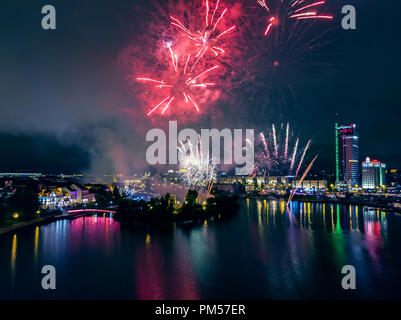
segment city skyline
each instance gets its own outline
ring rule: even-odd
[[[307,175],[332,175],[335,179],[336,184],[342,184],[352,186],[357,186],[362,185],[364,164],[370,161],[370,156],[360,159],[359,142],[359,133],[357,128],[357,124],[342,125],[335,123],[335,139],[334,143],[335,149],[333,153],[335,160],[333,161],[334,165],[327,168],[315,168]],[[26,174],[27,177],[31,174],[43,174],[70,175],[85,175],[86,170],[80,171],[63,171],[57,168],[53,171],[48,169],[43,171],[37,170],[0,170],[0,174],[7,177],[7,173],[12,174]],[[143,171],[134,171],[123,174],[126,176],[153,171],[163,174],[162,168],[157,169],[151,165]],[[270,176],[291,176],[291,174],[277,174],[276,170],[272,169],[272,171],[266,170],[263,175]],[[216,165],[216,173],[232,172],[234,168],[227,169],[227,167]],[[120,175],[123,173],[117,172],[104,172],[97,177],[104,175]],[[398,168],[392,167],[387,167],[388,170],[394,169],[399,170]],[[170,165],[166,170],[170,170],[175,167]],[[176,164],[176,170],[180,168],[181,164]],[[258,167],[256,162],[254,171]],[[249,174],[254,175],[256,171]],[[372,160],[372,162],[377,162],[377,160]],[[309,142],[306,150],[309,148]],[[256,158],[259,155],[255,154]]]

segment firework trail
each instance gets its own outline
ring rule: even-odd
[[[214,159],[209,158],[209,152],[204,153],[200,137],[199,137],[195,144],[188,140],[185,144],[180,140],[181,147],[178,146],[180,167],[183,173],[182,177],[187,187],[194,187],[206,189],[209,194],[211,190],[216,177],[215,169],[216,165]]]
[[[300,169],[304,160],[305,156],[306,153],[309,148],[311,141],[309,140],[302,154],[301,159],[299,163],[298,167],[295,174],[295,177],[297,177]]]
[[[195,98],[197,95],[194,89],[206,89],[217,84],[213,82],[201,81],[205,76],[218,68],[218,66],[216,65],[207,69],[197,74],[193,73],[194,68],[197,61],[191,65],[191,54],[187,54],[184,60],[184,66],[180,68],[178,56],[174,52],[170,44],[166,44],[170,55],[172,68],[171,73],[167,73],[168,76],[166,80],[147,77],[137,77],[136,80],[150,85],[164,93],[163,99],[160,101],[147,112],[147,116],[151,116],[155,111],[160,110],[163,116],[174,100],[180,100],[188,105],[192,105],[194,111],[199,112],[200,111],[198,102]]]
[[[253,175],[279,175],[277,176],[286,175],[293,175],[293,171],[296,163],[297,163],[297,169],[295,174],[295,178],[298,175],[310,146],[311,142],[310,139],[303,150],[302,154],[298,154],[299,138],[293,139],[294,135],[290,128],[289,122],[284,128],[283,124],[277,134],[274,124],[271,130],[266,137],[264,133],[259,134],[259,144],[256,145],[255,164]],[[292,155],[290,158],[287,150],[292,149]],[[295,139],[295,144],[292,143]]]
[[[274,151],[274,155],[277,159],[278,155],[278,150],[277,139],[276,132],[274,124],[272,126],[273,135]]]
[[[266,139],[263,133],[260,133],[260,138],[263,144],[264,149],[266,158],[268,160],[272,159],[271,158],[269,147],[268,147]]]
[[[295,193],[299,188],[302,184],[302,183],[306,176],[309,172],[318,156],[317,154],[314,159],[311,162],[303,174],[300,180],[299,181],[297,186],[292,190],[289,198],[287,202],[287,207],[288,207]]]
[[[204,18],[202,23],[199,28],[194,27],[194,30],[190,30],[189,23],[185,26],[183,22],[173,15],[170,14],[171,24],[181,31],[185,37],[192,41],[196,51],[196,57],[200,58],[210,51],[217,57],[220,54],[226,53],[224,42],[224,38],[234,31],[237,27],[234,25],[227,27],[222,22],[223,19],[228,16],[228,9],[220,5],[220,0],[217,0],[213,8],[212,1],[206,0],[204,2]],[[191,15],[189,20],[194,20],[196,16],[200,16],[198,12],[193,15]]]
[[[267,13],[267,26],[263,35],[267,36],[272,32],[273,27],[280,23],[281,20],[288,18],[288,19],[303,20],[307,19],[322,20],[329,20],[334,19],[332,15],[319,14],[317,10],[324,5],[327,1],[319,1],[297,0],[273,0],[269,1],[263,0],[256,0],[262,8],[264,8]]]
[[[288,146],[289,138],[288,140],[289,134],[289,123],[287,123],[286,130],[285,148],[284,153],[284,158],[287,159],[288,153]]]
[[[297,138],[294,149],[291,161],[290,167],[290,171],[291,173],[294,167],[296,154],[297,154],[297,150],[299,141],[299,138]]]

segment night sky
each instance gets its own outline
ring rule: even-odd
[[[145,118],[131,118],[121,110],[138,110],[138,101],[127,79],[120,55],[126,46],[131,45],[141,19],[138,14],[142,5],[145,11],[149,1],[122,0],[70,1],[2,0],[0,6],[0,171],[32,171],[61,173],[90,172],[101,173],[115,171],[127,173],[146,168],[144,152],[148,146],[145,142],[146,131],[155,126]],[[322,65],[304,67],[286,71],[285,75],[294,85],[297,96],[284,105],[266,103],[267,90],[261,85],[250,94],[252,84],[245,82],[239,90],[245,90],[239,107],[223,101],[214,108],[225,116],[223,120],[218,117],[203,118],[192,127],[221,127],[262,129],[274,123],[289,122],[304,139],[313,138],[311,154],[320,153],[316,168],[334,171],[334,123],[338,112],[338,122],[344,124],[356,123],[360,136],[360,159],[370,156],[386,163],[392,168],[401,168],[400,126],[401,112],[401,46],[400,42],[401,24],[401,2],[396,0],[383,1],[365,0],[327,0],[330,10],[336,17],[325,52]],[[357,13],[357,30],[343,30],[340,25],[341,7],[346,4],[355,5]],[[55,5],[57,12],[57,29],[50,31],[41,30],[41,7],[47,4]]]

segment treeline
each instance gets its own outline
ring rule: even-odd
[[[112,192],[107,186],[103,185],[97,185],[93,187],[93,193],[95,193],[96,201],[100,206],[107,206],[111,204],[118,204],[125,196],[125,194],[121,194],[117,185],[113,185]]]
[[[38,199],[38,190],[33,187],[30,186],[26,187],[16,188],[15,192],[10,196],[6,198],[4,197],[0,198],[0,224],[4,223],[7,218],[17,217],[23,220],[29,220],[35,218],[40,207],[40,203]]]
[[[114,216],[115,220],[132,221],[153,222],[174,221],[197,220],[219,215],[224,216],[230,216],[236,213],[239,209],[238,196],[225,195],[219,194],[207,199],[206,202],[201,204],[197,202],[198,192],[194,190],[189,190],[184,202],[181,206],[178,205],[174,196],[168,193],[160,198],[152,198],[150,201],[125,199],[121,200],[117,212]]]

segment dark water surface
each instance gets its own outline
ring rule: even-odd
[[[401,298],[401,216],[391,213],[365,207],[293,202],[290,213],[286,210],[284,202],[249,199],[242,202],[241,211],[233,219],[208,221],[201,224],[172,225],[161,228],[156,228],[142,225],[134,226],[121,225],[107,215],[60,221],[0,238],[0,298],[59,299],[230,299],[240,298],[251,299],[397,298]],[[41,287],[41,268],[45,265],[54,265],[57,273],[56,290],[45,291]],[[344,265],[353,265],[356,269],[357,289],[345,291],[341,286],[341,270]]]

